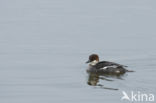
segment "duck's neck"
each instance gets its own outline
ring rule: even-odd
[[[95,60],[89,63],[91,64],[89,65],[93,66],[97,64],[98,62],[99,61]]]

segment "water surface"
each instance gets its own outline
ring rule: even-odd
[[[152,0],[132,0],[128,1],[122,0],[95,0],[25,0],[1,0],[0,3],[0,103],[69,103],[102,103],[106,102],[113,103],[118,103],[123,102],[119,99],[122,97],[121,91],[139,91],[143,93],[151,93],[156,94],[156,87],[155,80],[156,70],[156,46],[155,48],[156,40],[156,9],[155,5],[156,1]],[[101,60],[107,60],[112,61],[126,65],[128,65],[130,70],[134,70],[137,72],[125,74],[122,78],[108,77],[104,77],[107,79],[99,79],[98,84],[103,85],[104,89],[99,86],[92,86],[88,85],[88,76],[85,71],[87,67],[85,63],[91,53],[95,53],[99,54]],[[112,90],[105,88],[113,88],[117,89],[119,90]]]

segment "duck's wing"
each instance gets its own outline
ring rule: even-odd
[[[96,67],[97,69],[102,68],[109,66],[113,66],[122,67],[127,67],[127,66],[116,63],[107,61],[100,61],[102,62],[98,62],[96,65]]]

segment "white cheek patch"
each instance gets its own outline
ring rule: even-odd
[[[90,61],[90,65],[92,65],[92,66],[97,64],[99,62],[95,60],[91,62]]]

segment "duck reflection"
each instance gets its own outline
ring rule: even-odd
[[[119,90],[117,88],[113,88],[105,87],[104,85],[100,84],[99,83],[100,80],[103,80],[111,82],[115,80],[108,79],[106,78],[111,76],[109,75],[102,75],[95,73],[88,73],[88,79],[87,84],[91,86],[99,86],[100,88],[112,90]],[[110,77],[114,77],[118,79],[122,79],[122,76],[120,75],[116,76],[118,75],[114,76],[113,75]]]
[[[97,74],[90,73],[88,76],[88,83],[87,81],[88,85],[96,86],[99,81],[99,75]]]

